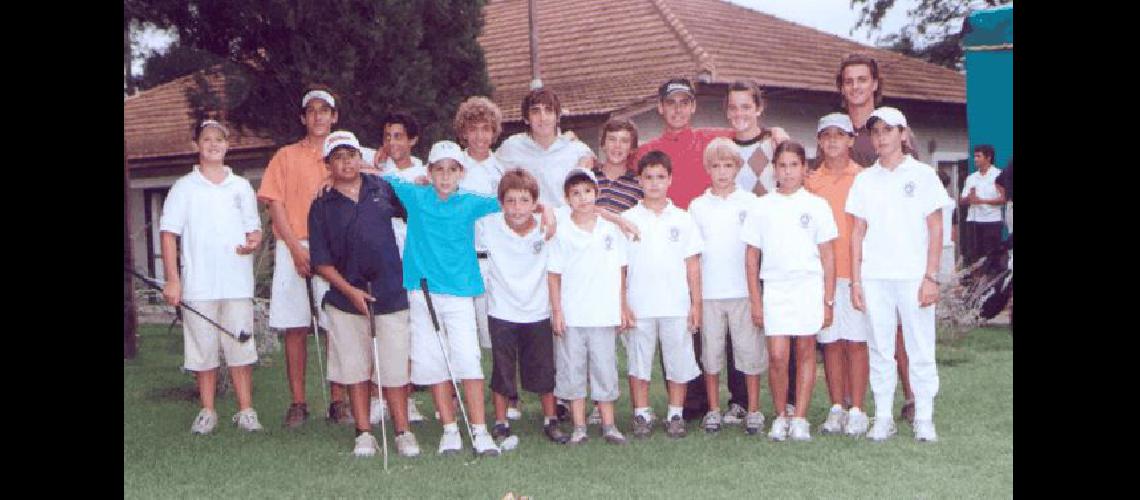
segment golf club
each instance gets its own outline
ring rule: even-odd
[[[383,398],[383,389],[380,385],[379,356],[378,354],[379,346],[375,326],[375,318],[373,311],[372,302],[366,300],[368,329],[372,339],[372,347],[373,365],[380,397]],[[388,447],[386,437],[386,427],[385,420],[382,414],[380,419],[381,431],[381,440],[383,444],[383,465],[386,473],[388,470]],[[368,295],[372,297],[372,289],[370,281],[366,285]]]
[[[318,314],[316,303],[315,304],[311,277],[306,277],[306,288],[310,312],[310,321],[312,333],[316,339],[316,346],[318,353],[318,362],[323,377],[321,381],[322,392],[326,407],[330,406],[328,383],[328,374],[325,368],[321,345],[321,341],[319,333]]]
[[[251,334],[243,330],[236,335],[228,330],[212,319],[183,302],[178,305],[204,319],[223,333],[233,338],[239,342],[243,343],[247,341],[251,338]],[[132,269],[127,268],[125,271],[133,275],[151,287],[160,291],[164,290],[157,280],[148,277]]]
[[[445,363],[449,374],[468,434],[473,453],[476,453],[474,438],[470,423],[455,375],[451,365],[447,347],[445,345],[440,332],[440,327],[436,313],[434,309],[427,283],[426,278],[421,278],[420,283],[426,302],[435,332],[436,336],[445,359]]]

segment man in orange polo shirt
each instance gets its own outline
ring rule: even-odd
[[[312,278],[314,300],[319,303],[330,285],[312,271],[308,246],[308,213],[319,187],[326,176],[326,169],[321,155],[324,142],[338,118],[335,97],[324,87],[314,87],[301,98],[302,111],[300,118],[306,129],[306,136],[299,141],[283,147],[274,154],[267,167],[258,192],[258,199],[268,205],[276,246],[268,327],[285,330],[286,368],[292,399],[283,424],[289,428],[297,428],[308,418],[305,390],[305,370],[307,359],[307,336],[311,322],[306,279]],[[344,387],[338,384],[331,384],[330,418],[340,423],[350,424],[351,417],[344,400]],[[321,325],[327,322],[321,310]]]

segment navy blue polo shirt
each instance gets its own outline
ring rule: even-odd
[[[376,176],[362,175],[361,192],[357,203],[332,188],[314,200],[308,213],[310,257],[312,266],[332,265],[350,285],[367,291],[366,283],[371,282],[374,314],[387,314],[409,308],[406,292],[402,283],[402,265],[391,221],[393,217],[406,217],[405,209],[396,196],[390,184]],[[330,287],[322,302],[347,313],[360,314],[345,295],[335,287]]]

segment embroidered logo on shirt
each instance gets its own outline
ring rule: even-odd
[[[672,226],[669,231],[669,240],[672,242],[678,242],[680,235],[680,231],[678,227]]]
[[[746,218],[747,214],[745,210],[741,210],[738,214],[738,218],[740,223],[743,224]]]
[[[607,234],[604,238],[604,247],[606,251],[610,251],[612,248],[613,240],[612,235]]]
[[[811,216],[807,213],[803,213],[799,220],[802,228],[808,228],[811,221]]]
[[[914,197],[915,186],[916,188],[914,181],[908,181],[904,187],[904,192],[907,197]]]
[[[541,251],[544,245],[544,240],[540,239],[534,242],[532,246],[533,254],[538,255]]]

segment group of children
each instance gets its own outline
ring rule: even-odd
[[[893,433],[895,319],[901,321],[910,354],[916,401],[915,437],[935,441],[931,402],[939,386],[933,359],[933,319],[942,236],[941,208],[951,203],[933,170],[902,151],[907,119],[896,108],[877,108],[867,121],[879,161],[864,171],[851,157],[856,130],[846,114],[828,114],[818,123],[819,168],[811,172],[803,145],[756,127],[760,98],[726,99],[736,131],[757,137],[744,149],[722,132],[698,152],[708,188],[680,206],[669,196],[676,183],[690,181],[667,151],[638,149],[636,128],[629,120],[613,119],[601,129],[602,162],[584,144],[559,132],[560,103],[550,89],[536,89],[523,98],[522,111],[529,130],[506,139],[497,153],[489,151],[501,130],[501,112],[488,98],[471,97],[460,106],[454,130],[466,149],[451,141],[433,143],[425,168],[409,152],[418,132],[408,117],[385,121],[383,151],[369,151],[347,130],[308,135],[302,145],[321,139],[319,154],[326,171],[306,210],[304,254],[279,237],[277,264],[322,277],[328,288],[315,294],[328,335],[327,379],[347,392],[351,417],[329,414],[336,421],[355,424],[354,455],[371,457],[379,448],[370,428],[387,412],[394,423],[397,451],[407,457],[421,453],[409,423],[411,383],[430,388],[443,430],[437,452],[450,455],[463,449],[452,386],[462,387],[471,445],[479,455],[497,455],[510,433],[509,405],[518,399],[518,385],[540,397],[545,435],[554,442],[575,445],[587,441],[587,396],[594,401],[603,440],[617,445],[628,441],[616,424],[614,403],[620,395],[616,342],[625,345],[634,438],[648,437],[657,426],[676,439],[687,435],[682,413],[689,382],[702,375],[709,406],[701,427],[715,433],[728,418],[720,412],[718,378],[729,348],[747,387],[747,410],[740,421],[749,435],[763,431],[759,376],[767,371],[775,414],[767,436],[774,441],[811,439],[807,415],[815,379],[815,343],[823,343],[832,408],[820,430],[883,441]],[[222,124],[206,119],[195,129],[201,164],[176,183],[164,207],[162,226],[168,302],[194,304],[229,328],[252,330],[252,255],[262,239],[251,186],[223,165],[228,133]],[[240,411],[233,419],[243,430],[261,430],[250,396],[250,365],[257,360],[252,341],[241,345],[203,324],[186,322],[186,369],[197,371],[203,406],[191,431],[209,434],[217,422],[212,393],[219,341],[234,376]],[[659,424],[649,402],[649,383],[659,343],[669,399],[663,424]],[[485,416],[481,346],[491,348],[494,425],[489,431]],[[662,114],[666,119],[667,99],[695,97],[691,84],[681,78],[661,86]],[[317,100],[335,111],[335,98],[326,90],[312,90],[302,99],[303,121]],[[872,426],[862,406],[869,372],[877,413]],[[285,425],[298,426],[308,414],[295,394]],[[555,398],[570,402],[571,433],[560,428]],[[306,260],[303,267],[281,257],[283,247]],[[178,273],[174,236],[181,236],[182,273]],[[380,348],[375,366],[368,314]],[[789,384],[795,386],[795,402],[787,401]]]

